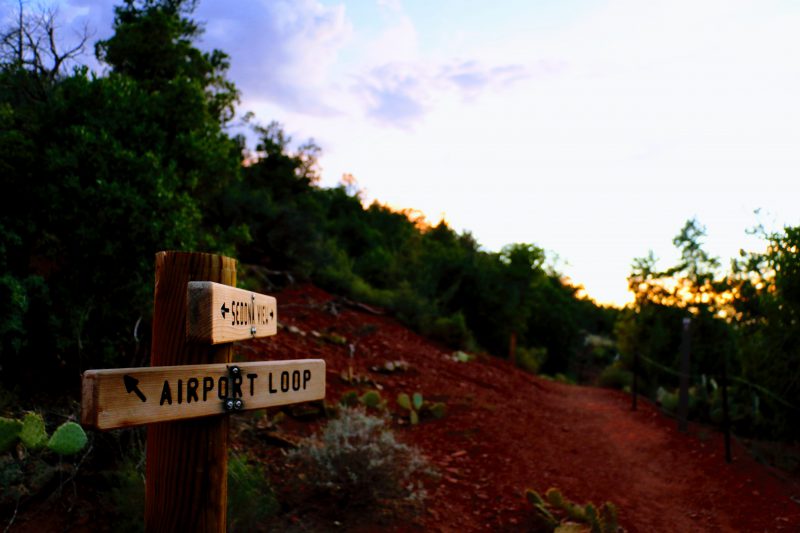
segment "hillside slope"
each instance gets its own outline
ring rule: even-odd
[[[342,381],[338,375],[352,365],[355,374],[369,377],[382,386],[390,411],[399,412],[394,400],[398,392],[421,392],[427,399],[446,402],[449,412],[443,420],[427,420],[416,426],[395,426],[401,440],[419,447],[444,475],[428,489],[430,495],[427,513],[403,527],[428,531],[526,530],[528,514],[523,492],[530,487],[542,492],[554,486],[575,502],[612,500],[619,508],[620,524],[628,531],[800,531],[800,485],[784,481],[750,458],[742,448],[734,447],[734,464],[725,464],[720,435],[695,427],[688,435],[677,432],[674,421],[662,415],[656,407],[641,401],[639,411],[631,412],[629,397],[616,391],[559,384],[524,373],[503,360],[484,356],[466,363],[451,359],[450,351],[407,330],[397,322],[309,286],[298,286],[277,294],[282,331],[275,337],[242,344],[239,350],[249,359],[324,358],[328,369],[327,401],[334,402],[352,386]],[[369,368],[400,359],[409,363],[408,371],[389,374],[373,373]]]

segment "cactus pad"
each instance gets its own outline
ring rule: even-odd
[[[414,409],[418,411],[422,408],[423,404],[424,403],[422,394],[418,392],[415,392],[412,397]]]
[[[437,419],[443,418],[446,414],[446,405],[440,401],[429,406],[429,410],[432,415]]]
[[[19,435],[23,425],[19,420],[0,417],[0,454],[11,448]]]
[[[348,390],[343,393],[339,403],[346,406],[355,406],[358,402],[358,392],[355,390]]]
[[[411,405],[411,401],[407,393],[400,393],[397,397],[397,404],[401,407],[408,410],[412,409]]]
[[[19,437],[25,446],[32,449],[37,449],[43,446],[47,441],[47,435],[42,417],[36,413],[29,412],[24,417],[22,421],[22,426]]]
[[[382,399],[379,392],[374,390],[371,390],[366,392],[360,397],[359,401],[365,406],[369,408],[374,408],[378,409],[382,408]]]
[[[47,444],[48,448],[61,455],[71,455],[80,451],[86,444],[88,439],[83,429],[77,424],[73,422],[66,422],[57,428]]]

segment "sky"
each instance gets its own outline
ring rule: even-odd
[[[486,250],[496,251],[513,242],[534,243],[558,258],[556,266],[600,302],[622,304],[631,300],[626,281],[633,259],[653,251],[665,268],[678,259],[671,241],[688,218],[695,217],[707,228],[706,248],[726,263],[742,249],[763,250],[764,244],[745,232],[758,223],[772,229],[800,225],[800,32],[800,3],[786,0],[651,0],[404,1],[400,0],[323,1],[315,0],[201,0],[195,15],[206,27],[200,48],[219,48],[231,56],[230,76],[242,93],[240,112],[252,111],[263,125],[277,119],[298,144],[312,137],[321,148],[322,186],[336,186],[345,173],[354,175],[367,200],[421,211],[433,224],[444,218],[455,230],[471,232]],[[57,4],[65,31],[87,23],[97,39],[110,35],[114,2],[103,0],[60,0]],[[0,0],[0,8],[10,12],[17,2]]]

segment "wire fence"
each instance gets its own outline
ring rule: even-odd
[[[718,380],[721,384],[715,388],[721,388],[722,426],[725,442],[725,458],[728,463],[732,462],[731,447],[731,422],[729,412],[729,404],[728,385],[729,381],[748,387],[752,391],[756,391],[780,405],[795,412],[800,412],[800,408],[796,405],[763,386],[752,382],[740,376],[727,376],[727,366],[724,362],[722,374],[704,373],[699,375],[688,372],[681,372],[639,353],[634,354],[632,393],[632,409],[636,410],[637,406],[638,384],[638,378],[640,373],[639,360],[664,373],[679,379],[681,384],[678,408],[677,412],[680,430],[685,431],[687,427],[688,416],[689,388],[688,383],[690,379],[694,382],[701,381],[705,384],[710,379]],[[688,370],[688,361],[689,355],[688,348],[683,355],[682,367]]]
[[[736,382],[751,388],[760,392],[765,396],[769,397],[783,406],[796,411],[800,411],[800,407],[783,398],[769,389],[738,376],[727,376],[728,381]],[[648,357],[641,354],[636,354],[640,359],[666,373],[679,378],[684,374],[674,369],[664,365]],[[689,377],[695,380],[703,375],[707,378],[713,378],[719,380],[724,376],[717,374],[704,373],[700,375],[690,373]]]

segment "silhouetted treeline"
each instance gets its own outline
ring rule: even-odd
[[[679,380],[674,371],[680,368],[680,353],[683,319],[690,319],[691,350],[690,413],[695,420],[720,424],[723,419],[721,380],[724,366],[728,375],[731,424],[738,434],[760,438],[797,439],[800,435],[800,403],[797,399],[800,395],[800,227],[787,227],[777,232],[760,231],[767,245],[764,252],[742,252],[725,274],[721,273],[719,260],[707,254],[702,245],[705,230],[696,219],[688,221],[673,241],[682,255],[678,264],[663,270],[656,269],[656,259],[652,254],[636,260],[628,283],[636,296],[635,305],[622,311],[615,329],[622,360],[617,365],[631,370],[635,351],[661,366],[643,361],[639,373],[644,379],[643,388],[667,405],[677,402],[675,391]]]

